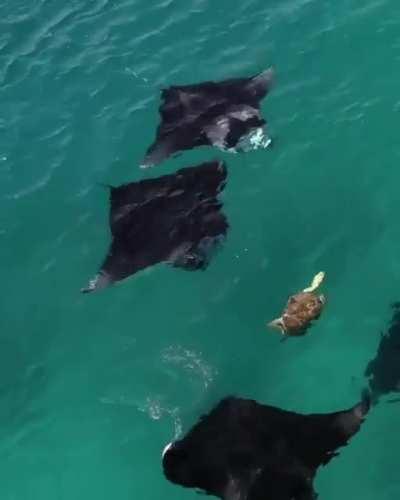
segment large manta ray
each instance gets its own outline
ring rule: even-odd
[[[156,140],[147,151],[142,167],[148,167],[159,163],[178,151],[188,150],[199,146],[210,145],[225,149],[235,148],[247,136],[252,132],[256,132],[254,139],[262,139],[262,128],[265,122],[260,113],[260,101],[265,97],[271,86],[274,72],[271,68],[258,75],[248,78],[239,78],[231,79],[220,82],[207,82],[183,86],[173,86],[163,90],[161,96],[163,101],[159,109],[161,117],[161,122],[157,130]]]
[[[163,468],[166,478],[172,482],[190,488],[197,488],[225,500],[309,500],[317,498],[312,484],[319,466],[327,464],[337,453],[338,448],[346,445],[348,441],[359,429],[369,408],[368,397],[352,408],[334,413],[304,415],[257,403],[256,401],[230,397],[223,400],[207,415],[202,417],[183,439],[170,443],[163,451]]]
[[[364,373],[368,378],[369,387],[372,394],[372,400],[376,404],[381,396],[394,392],[400,392],[400,303],[396,302],[393,306],[393,315],[387,332],[381,334],[381,338],[375,358],[370,361]]]
[[[222,205],[217,196],[224,189],[227,171],[224,162],[212,161],[197,166],[184,168],[173,174],[111,188],[110,199],[110,225],[112,236],[111,248],[97,275],[82,292],[90,292],[107,286],[112,283],[123,279],[147,267],[163,261],[187,270],[204,269],[208,264],[211,252],[216,245],[226,234],[228,227],[227,219],[221,211]]]

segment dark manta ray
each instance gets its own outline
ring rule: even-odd
[[[110,198],[110,224],[112,236],[111,248],[98,274],[82,292],[91,292],[125,278],[149,266],[162,262],[166,262],[178,267],[189,270],[204,269],[208,264],[210,252],[226,234],[228,225],[225,215],[221,212],[222,204],[218,199],[218,194],[224,189],[227,172],[225,163],[215,161],[179,170],[174,174],[127,184],[111,189]]]
[[[386,333],[382,334],[375,358],[370,361],[364,373],[368,378],[369,386],[372,395],[372,399],[374,403],[378,402],[380,396],[393,392],[400,392],[400,303],[393,304],[393,314],[390,325]]]
[[[209,145],[225,149],[233,148],[238,145],[239,141],[251,132],[257,131],[262,132],[261,127],[266,123],[260,113],[260,101],[265,97],[271,86],[274,71],[270,69],[254,77],[229,79],[221,82],[207,82],[183,86],[173,86],[163,90],[161,96],[163,101],[159,109],[162,121],[158,127],[156,139],[147,152],[142,167],[147,167],[159,163],[174,153],[200,146]]]
[[[334,413],[304,415],[261,404],[255,401],[231,397],[221,401],[208,415],[202,417],[184,438],[168,445],[163,451],[163,468],[166,478],[172,482],[190,488],[197,488],[225,500],[311,500],[317,497],[313,487],[313,481],[319,466],[327,464],[337,453],[338,448],[346,445],[348,441],[359,429],[369,408],[368,398],[352,408]]]

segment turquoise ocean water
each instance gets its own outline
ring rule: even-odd
[[[219,398],[231,392],[297,411],[333,411],[355,404],[364,385],[363,372],[390,317],[389,303],[400,299],[399,224],[400,11],[397,0],[119,0],[0,0],[0,253],[2,289],[0,307],[0,500],[195,499],[195,492],[172,486],[161,476],[160,453],[165,444],[188,427]],[[160,265],[101,293],[85,296],[78,292],[96,272],[109,243],[107,191],[101,186],[161,175],[212,158],[226,159],[230,175],[223,199],[231,227],[227,240],[206,272],[188,273]],[[278,84],[262,104],[275,142],[274,148],[235,156],[209,149],[188,152],[145,172],[137,168],[158,124],[159,89],[164,86],[252,75],[274,63]],[[317,475],[316,487],[322,500],[393,500],[399,498],[400,406],[383,402],[371,412],[363,428],[339,457]],[[289,294],[305,286],[319,269],[327,272],[326,292],[330,300],[321,319],[308,336],[283,343],[263,325],[279,313]]]

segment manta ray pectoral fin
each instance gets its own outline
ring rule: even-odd
[[[143,161],[139,166],[139,167],[143,169],[152,167],[160,163],[167,158],[173,154],[177,151],[172,136],[158,140],[157,138],[151,147],[149,148]]]
[[[370,409],[372,400],[371,394],[369,390],[367,389],[363,389],[361,397],[361,401],[354,407],[354,411],[356,415],[357,416],[361,419],[362,419],[366,416]]]
[[[371,405],[371,398],[369,390],[363,390],[362,397],[361,401],[349,410],[338,413],[336,419],[336,424],[341,430],[345,438],[347,439],[357,433],[361,426],[366,416],[370,409]]]
[[[275,70],[272,66],[266,70],[252,78],[248,85],[248,89],[254,92],[261,97],[268,93],[273,86],[275,79]]]

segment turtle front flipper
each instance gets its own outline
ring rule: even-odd
[[[325,277],[325,273],[321,271],[315,275],[309,287],[306,288],[302,291],[305,293],[311,293],[318,289]]]

